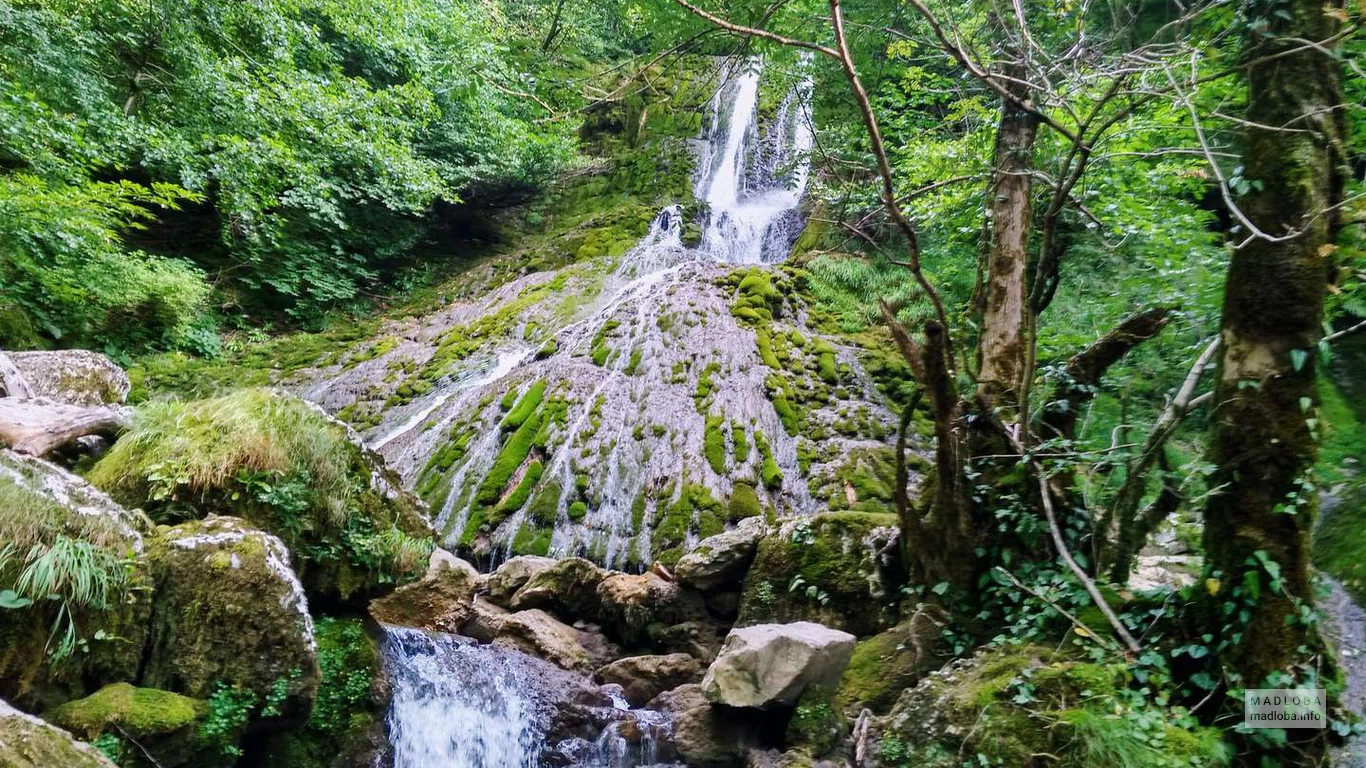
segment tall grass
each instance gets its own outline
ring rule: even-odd
[[[342,431],[334,428],[304,402],[260,389],[248,389],[217,398],[196,401],[149,403],[138,411],[131,428],[89,474],[90,481],[120,496],[145,493],[153,501],[168,501],[212,491],[233,490],[241,473],[270,473],[282,476],[305,471],[315,508],[333,528],[344,525],[353,488],[347,476],[353,450]]]
[[[133,556],[121,522],[104,515],[84,513],[64,506],[24,487],[10,477],[0,476],[0,590],[11,590],[38,610],[51,607],[55,610],[47,648],[57,661],[71,655],[82,640],[77,624],[81,615],[91,610],[105,610],[118,601],[127,585]]]

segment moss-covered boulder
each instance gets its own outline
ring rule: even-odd
[[[5,702],[0,700],[0,766],[11,768],[117,768],[114,764],[100,752],[88,744],[77,741],[68,733],[38,718],[18,711]]]
[[[144,517],[122,507],[82,479],[46,461],[0,449],[0,550],[12,546],[12,556],[0,558],[0,590],[7,602],[0,625],[0,694],[18,705],[40,711],[88,693],[106,683],[134,678],[138,671],[150,608],[150,577],[143,539],[151,527]]]
[[[1182,712],[1144,703],[1143,697],[1123,694],[1132,677],[1127,665],[1076,661],[1046,648],[1027,646],[991,650],[929,676],[913,689],[906,691],[880,726],[872,752],[878,765],[889,767],[958,768],[962,755],[976,755],[982,764],[1012,768],[1035,768],[1040,755],[1050,755],[1049,764],[1094,768],[1130,765],[1151,768],[1193,768],[1227,765],[1228,754],[1218,729],[1192,727],[1178,720]]]
[[[861,636],[873,634],[893,626],[897,620],[897,597],[902,571],[898,559],[896,519],[893,515],[856,512],[837,512],[788,521],[760,541],[755,558],[746,576],[737,624],[741,626],[771,622],[812,621]]]
[[[700,590],[710,590],[741,581],[753,561],[759,542],[766,533],[766,525],[761,518],[748,518],[743,520],[734,528],[704,539],[677,562],[674,571],[680,582]]]
[[[159,523],[172,524],[213,514],[237,516],[283,540],[293,554],[301,578],[311,595],[329,600],[374,596],[421,575],[434,538],[422,501],[400,488],[398,477],[343,424],[300,398],[251,388],[222,397],[197,401],[149,403],[137,411],[130,429],[88,474],[90,479],[127,507],[140,507]]]
[[[532,555],[521,555],[509,559],[488,576],[487,587],[489,599],[500,606],[506,606],[515,594],[536,574],[552,566],[557,562],[554,558]]]
[[[308,712],[319,678],[313,623],[301,583],[291,568],[289,553],[280,540],[236,518],[212,516],[204,520],[163,528],[148,543],[156,585],[156,596],[140,684],[205,699],[226,688],[251,701],[254,709],[270,709],[282,716]]]
[[[207,766],[220,762],[218,754],[199,737],[198,726],[208,712],[207,702],[152,688],[139,688],[127,683],[117,683],[105,687],[88,697],[64,704],[52,713],[51,721],[85,740],[94,740],[102,736],[115,743],[124,744],[130,739],[138,746],[124,749],[126,765],[171,768],[184,765]]]
[[[854,710],[868,708],[875,712],[884,712],[892,706],[904,690],[913,686],[930,671],[940,668],[949,658],[942,635],[945,618],[942,611],[930,606],[919,606],[910,617],[893,628],[858,642],[838,689],[838,700],[844,708]]]

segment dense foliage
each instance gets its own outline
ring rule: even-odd
[[[0,9],[0,288],[0,344],[13,348],[47,344],[97,346],[116,351],[182,347],[205,353],[216,352],[215,321],[262,315],[315,324],[328,309],[353,305],[385,284],[439,228],[452,226],[462,205],[501,205],[541,188],[572,158],[571,122],[529,92],[539,88],[536,69],[552,66],[495,5],[457,2],[358,3],[284,0],[256,3],[6,1]]]

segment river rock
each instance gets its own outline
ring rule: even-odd
[[[813,686],[834,687],[839,681],[850,661],[855,645],[855,636],[807,621],[788,624],[759,625],[731,630],[718,657],[709,668],[702,683],[702,690],[710,701],[736,707],[761,708],[776,705],[794,705],[805,690]]]
[[[759,542],[765,534],[766,527],[762,518],[755,517],[742,520],[735,528],[705,539],[680,559],[674,568],[674,572],[680,582],[699,590],[707,591],[731,582],[739,582],[753,561]]]
[[[148,542],[156,585],[142,685],[205,700],[222,684],[264,697],[278,693],[275,686],[283,679],[286,698],[280,709],[287,714],[307,713],[320,678],[313,624],[302,585],[291,567],[289,553],[280,539],[251,527],[244,521],[233,517],[211,516],[203,520],[158,529],[159,535]]]
[[[598,611],[599,600],[596,589],[608,573],[590,561],[582,558],[566,558],[532,575],[510,600],[508,607],[516,611],[531,609],[542,609],[551,610],[570,618],[595,617]]]
[[[83,406],[94,406],[124,403],[130,388],[130,381],[125,371],[103,354],[88,350],[35,351],[8,353],[16,369],[27,379],[35,397],[43,397],[64,403]]]
[[[512,598],[532,577],[556,564],[555,558],[532,555],[522,555],[511,558],[489,575],[487,585],[489,599],[499,605],[507,607]]]
[[[453,634],[459,632],[473,612],[473,599],[481,577],[472,565],[440,549],[433,553],[427,574],[417,582],[400,587],[389,595],[370,602],[369,609],[371,616],[382,623]]]
[[[687,684],[661,694],[647,703],[647,708],[667,713],[671,716],[674,747],[686,765],[701,768],[727,768],[744,765],[747,752],[761,744],[762,718],[738,717],[709,701],[698,684]]]
[[[470,616],[461,630],[461,634],[485,643],[491,643],[501,629],[504,622],[511,612],[504,608],[476,595],[472,602]]]
[[[603,684],[615,684],[620,686],[626,699],[634,707],[639,707],[663,692],[697,680],[701,667],[697,660],[688,654],[676,653],[664,655],[637,656],[621,659],[599,669],[594,675],[594,681]]]
[[[581,643],[575,630],[541,609],[529,609],[510,614],[504,618],[492,642],[497,645],[514,649],[545,660],[567,670],[586,672],[593,668],[590,656]]]
[[[642,644],[647,638],[647,628],[653,625],[670,625],[706,617],[705,606],[699,594],[650,572],[638,575],[614,573],[602,579],[596,590],[600,618],[608,633],[627,645],[634,646]]]
[[[19,711],[0,699],[0,766],[11,768],[118,768],[101,753],[90,745],[76,740],[67,732],[38,718]]]

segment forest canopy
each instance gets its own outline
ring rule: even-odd
[[[372,3],[282,0],[246,3],[139,1],[83,2],[5,0],[0,12],[0,243],[0,323],[9,346],[94,346],[115,351],[180,348],[211,354],[217,349],[215,326],[254,317],[315,326],[329,309],[356,305],[394,278],[454,206],[504,206],[539,191],[574,159],[573,125],[532,93],[542,72],[577,66],[617,50],[613,39],[573,40],[572,57],[544,58],[535,4],[519,7],[512,19],[496,4],[445,0]]]

